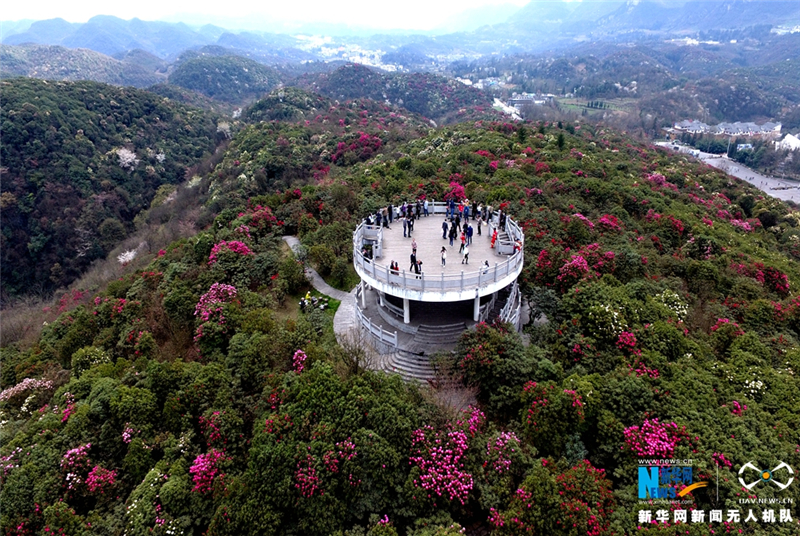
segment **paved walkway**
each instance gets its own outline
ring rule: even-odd
[[[321,293],[332,298],[339,300],[341,303],[334,317],[334,332],[338,339],[355,327],[355,309],[356,305],[355,298],[355,289],[348,293],[334,288],[327,284],[321,276],[310,266],[305,266],[305,272],[311,283],[314,288]],[[284,236],[283,240],[289,245],[293,252],[300,243],[299,239],[294,236]]]
[[[698,151],[698,159],[709,165],[717,168],[748,183],[773,197],[786,201],[800,202],[800,184],[795,181],[781,179],[764,175],[730,159],[726,156],[712,154]],[[696,149],[683,145],[677,145],[681,153],[692,153]],[[655,144],[664,147],[675,147],[675,143],[659,142]]]

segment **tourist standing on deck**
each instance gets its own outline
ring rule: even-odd
[[[394,206],[390,203],[388,206],[388,214],[389,224],[391,224],[393,222],[393,218]]]
[[[446,255],[447,257],[446,247],[444,246],[443,245],[440,254],[441,252],[441,263],[443,267],[446,266]]]
[[[457,235],[457,227],[453,223],[450,228],[449,235],[449,239],[450,245],[452,248],[455,239]]]
[[[465,246],[463,250],[464,256],[462,260],[462,264],[468,264],[469,256],[469,247],[467,246]]]
[[[461,245],[459,251],[459,253],[462,253],[465,247],[466,241],[466,236],[464,232],[462,232],[461,235]]]
[[[412,244],[411,242],[412,251],[416,256],[417,249],[417,245],[416,240],[412,238]]]
[[[442,224],[443,235],[442,238],[445,239],[447,238],[448,223],[446,218],[445,220]]]
[[[479,214],[476,221],[477,233],[478,236],[481,236],[482,216]]]
[[[473,233],[473,228],[470,224],[469,226],[468,224],[466,232],[467,241],[467,245],[471,245],[472,241]]]
[[[407,220],[403,215],[402,220],[404,236],[405,238],[407,235],[407,230],[408,224]]]
[[[495,244],[498,236],[498,232],[497,228],[495,228],[492,234],[490,247],[493,248],[495,247]]]
[[[429,216],[429,209],[428,200],[426,199],[423,204],[424,216],[427,217]]]

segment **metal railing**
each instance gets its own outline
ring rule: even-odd
[[[493,293],[491,299],[485,304],[480,306],[479,318],[479,322],[487,322],[489,313],[493,310],[497,297],[497,293]]]
[[[492,267],[484,268],[475,272],[456,274],[444,274],[434,275],[423,272],[419,274],[407,272],[405,270],[391,271],[388,267],[379,265],[369,259],[365,259],[359,250],[354,253],[353,261],[355,266],[376,280],[391,285],[399,286],[406,289],[433,292],[446,292],[452,290],[462,291],[486,286],[497,282],[514,273],[521,267],[523,260],[523,255],[518,252],[502,263],[497,263]]]
[[[401,308],[391,303],[387,300],[385,296],[383,298],[383,302],[385,309],[401,319],[405,318],[404,317],[404,310]]]
[[[433,292],[462,291],[486,286],[497,282],[519,270],[523,262],[524,256],[521,252],[513,252],[508,259],[487,268],[482,268],[477,271],[458,274],[428,274],[424,272],[418,274],[402,270],[392,271],[386,266],[379,265],[374,262],[382,253],[382,244],[383,234],[381,228],[361,223],[354,232],[353,239],[354,251],[353,258],[354,268],[359,268],[374,279],[387,284],[413,290]],[[522,231],[512,219],[506,217],[506,226],[510,236],[522,237]],[[361,251],[365,239],[377,241],[373,248],[373,259],[365,258]]]
[[[516,280],[513,285],[505,306],[501,309],[499,317],[501,321],[512,324],[518,331],[520,326],[519,327],[521,308],[521,294]]]
[[[398,344],[398,338],[397,331],[391,332],[384,330],[382,326],[374,324],[363,312],[359,304],[361,295],[363,291],[362,287],[363,283],[358,285],[356,293],[356,317],[360,325],[381,343],[397,348]]]

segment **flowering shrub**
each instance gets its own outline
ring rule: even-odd
[[[718,467],[723,467],[732,468],[732,462],[725,457],[724,454],[714,452],[712,455],[712,459]]]
[[[292,363],[293,361],[293,368],[296,373],[302,373],[305,368],[305,362],[307,358],[306,354],[301,350],[299,349],[294,353]]]
[[[734,415],[741,417],[744,411],[748,409],[746,405],[740,405],[739,401],[734,401],[733,400],[732,405],[731,413]]]
[[[416,464],[420,471],[419,476],[414,479],[414,485],[425,490],[429,493],[452,500],[457,500],[463,505],[473,485],[472,475],[463,471],[463,458],[468,447],[466,433],[460,430],[442,431],[435,431],[430,425],[416,430],[412,434],[412,453],[410,457],[410,463]]]
[[[545,459],[529,475],[517,490],[502,512],[491,508],[488,521],[496,530],[495,534],[562,534],[596,536],[610,534],[610,518],[616,507],[610,483],[603,469],[596,469],[588,460],[583,460],[573,467],[565,469]]]
[[[570,260],[560,268],[557,280],[561,282],[563,286],[568,287],[590,274],[589,266],[585,258],[580,255],[572,255]]]
[[[634,334],[630,332],[624,331],[620,334],[616,344],[617,348],[621,350],[625,350],[629,351],[633,353],[641,353],[641,351],[636,349],[637,340]]]
[[[449,201],[452,199],[457,202],[462,201],[467,198],[466,197],[464,186],[457,182],[451,181],[449,186],[449,190],[445,193],[444,198],[445,201]]]
[[[225,454],[217,449],[212,449],[206,454],[202,454],[196,457],[189,471],[193,478],[194,486],[192,490],[193,491],[205,494],[212,489],[213,483],[217,476],[223,476],[218,468],[218,464],[226,459]]]
[[[731,225],[746,232],[752,232],[753,228],[751,224],[744,220],[735,219],[731,219],[729,222]]]
[[[233,301],[237,294],[237,290],[235,286],[218,283],[213,283],[208,292],[202,295],[199,301],[196,305],[194,315],[198,317],[203,322],[215,321],[221,325],[225,325],[225,318],[222,313],[224,305]],[[195,342],[202,336],[201,325],[197,331],[195,337]]]
[[[65,479],[68,490],[73,491],[77,489],[84,481],[84,475],[88,469],[89,463],[88,453],[91,447],[91,443],[86,444],[68,451],[63,456],[60,465],[62,471],[66,472]]]
[[[123,443],[130,444],[134,435],[140,433],[140,431],[134,429],[128,425],[126,425],[123,431],[122,436]]]
[[[503,474],[509,470],[512,462],[510,455],[514,453],[520,446],[519,438],[512,432],[500,432],[496,438],[488,441],[486,449],[486,461],[483,466],[489,465],[492,470],[499,474]]]
[[[598,225],[605,230],[610,231],[621,231],[620,221],[613,215],[605,214],[598,219]]]
[[[677,319],[681,321],[685,320],[688,314],[688,304],[675,292],[669,289],[665,289],[662,293],[658,294],[653,297],[655,301],[665,306]]]
[[[86,479],[87,486],[90,492],[94,493],[98,492],[102,494],[103,493],[115,485],[117,475],[116,471],[111,471],[96,465],[90,472]]]
[[[0,392],[0,401],[10,401],[23,394],[29,393],[31,391],[36,391],[40,390],[45,391],[53,390],[53,385],[51,381],[30,378],[26,378],[19,383]]]
[[[71,415],[75,412],[75,405],[74,398],[72,394],[67,391],[64,396],[66,403],[65,407],[62,411],[62,418],[61,422],[66,423],[69,419]]]
[[[463,413],[468,413],[469,417],[465,423],[458,421],[456,426],[462,426],[466,425],[467,430],[471,437],[473,437],[481,431],[486,421],[486,416],[478,407],[471,406]]]
[[[627,323],[621,311],[617,308],[609,304],[602,304],[590,306],[585,314],[584,320],[586,324],[586,334],[594,337],[608,340],[612,342],[617,339],[622,332],[627,329]]]
[[[295,474],[295,478],[296,482],[295,486],[300,492],[301,496],[308,498],[312,497],[318,491],[320,495],[324,495],[324,490],[320,490],[320,481],[315,466],[316,459],[309,454],[298,462]]]
[[[787,275],[776,268],[766,266],[762,263],[757,262],[750,265],[739,263],[731,263],[730,268],[740,275],[746,276],[756,280],[770,290],[782,296],[786,296],[789,294],[790,286]]]
[[[625,443],[624,447],[633,452],[639,458],[671,458],[677,444],[685,434],[685,428],[679,429],[677,424],[673,422],[667,423],[660,423],[658,419],[646,419],[641,426],[632,426],[624,430],[623,434]]]
[[[739,326],[736,322],[734,322],[727,318],[718,318],[716,323],[711,327],[711,332],[713,333],[724,329],[725,336],[739,337],[738,336],[744,335],[744,332]]]
[[[589,229],[593,230],[594,228],[594,223],[583,215],[579,213],[574,213],[573,216],[581,221],[586,224]]]
[[[208,264],[211,265],[217,262],[220,254],[225,251],[229,251],[239,255],[248,256],[253,254],[249,247],[240,241],[221,241],[213,246],[209,258]]]

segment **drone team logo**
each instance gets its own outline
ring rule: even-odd
[[[739,481],[743,487],[750,491],[757,485],[763,482],[770,482],[776,485],[781,490],[785,490],[794,481],[794,471],[789,465],[781,461],[778,466],[770,470],[763,470],[756,467],[752,462],[748,462],[741,467],[739,471]],[[752,475],[759,474],[759,478],[749,483],[746,483],[744,477],[746,470],[750,470],[746,473]],[[780,475],[785,474],[782,478],[788,477],[785,483],[775,478],[776,474]]]

